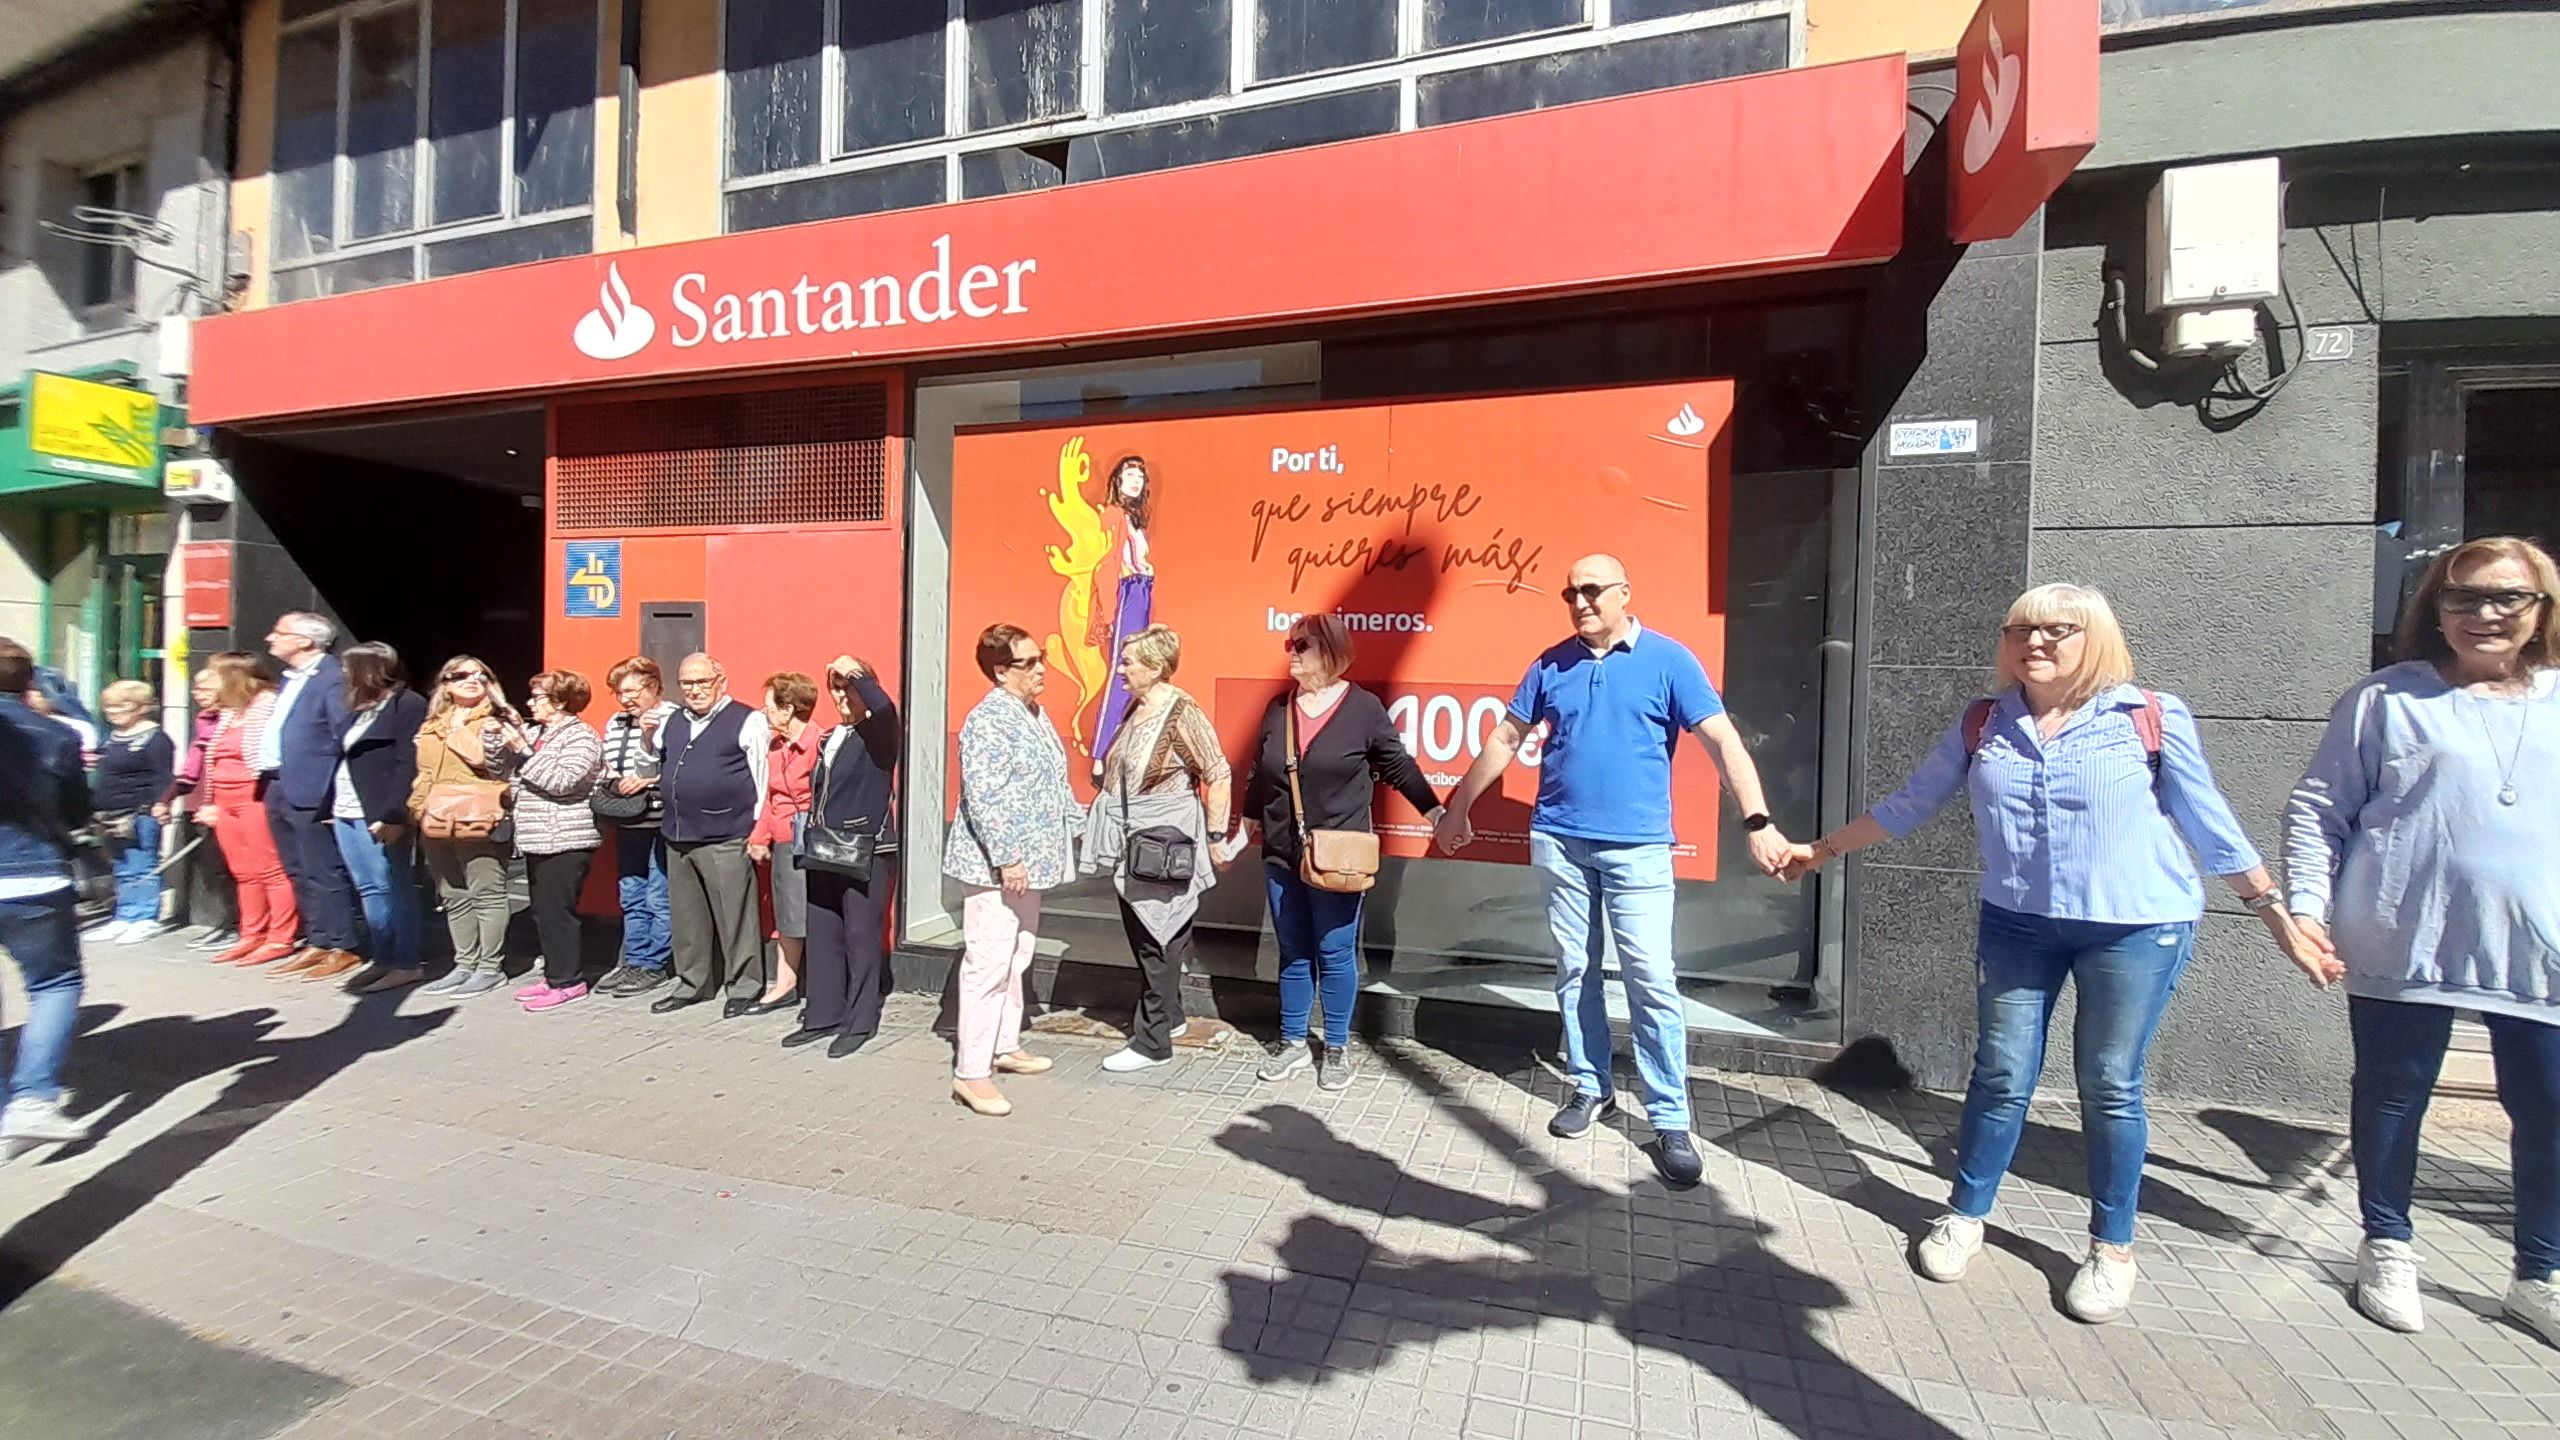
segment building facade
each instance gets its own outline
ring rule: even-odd
[[[2466,245],[2504,245],[2551,221],[2525,153],[2552,140],[2549,96],[2476,79],[2551,39],[2545,7],[2124,1],[1982,7],[2014,28],[1986,53],[1973,3],[1859,0],[1034,0],[1030,3],[656,0],[261,0],[246,7],[231,226],[243,311],[197,327],[198,396],[239,495],[197,531],[227,545],[233,626],[191,635],[195,648],[233,643],[282,607],[322,608],[428,666],[468,651],[508,674],[711,648],[747,700],[764,675],[854,650],[893,678],[910,727],[901,838],[919,861],[945,845],[952,727],[981,689],[964,642],[997,618],[1056,636],[1059,672],[1082,686],[1108,459],[1140,436],[1164,469],[1156,611],[1203,646],[1195,695],[1266,681],[1278,666],[1246,638],[1306,607],[1346,613],[1427,766],[1462,768],[1472,716],[1556,625],[1534,537],[1619,511],[1630,548],[1701,527],[1639,584],[1694,624],[1792,833],[1811,834],[1878,800],[1985,683],[1997,616],[2031,579],[2086,578],[2119,596],[2150,682],[2192,697],[2237,801],[2265,834],[2329,700],[2373,658],[2378,458],[2404,421],[2487,384],[2453,357],[2400,359],[2399,321],[2336,309],[2367,290],[2311,273],[2348,251],[2488,323],[2447,343],[2529,345],[2560,304],[2492,265],[2456,300],[2432,201],[2392,174],[2511,165]],[[1806,888],[1751,878],[1735,825],[1699,824],[1679,895],[1681,971],[1704,1059],[1798,1065],[1857,1035],[1887,1036],[1931,1083],[1959,1081],[1970,1038],[1971,837],[1957,816]],[[2147,313],[2114,327],[2107,275],[2142,276],[2146,197],[2171,166],[2258,155],[2284,166],[2288,293],[2237,362],[2162,361]],[[1543,922],[1514,863],[1392,861],[1367,923],[1375,1012],[1392,1024],[1474,1031],[1551,1009]],[[2218,907],[2203,948],[2155,1068],[2169,1091],[2328,1108],[2344,1103],[2341,1018]],[[1256,897],[1231,884],[1210,902],[1199,1001],[1242,1017],[1266,1005],[1273,956]],[[1102,895],[1053,896],[1046,994],[1107,1003],[1135,983]],[[2470,112],[2379,114],[2345,72],[2381,33],[2471,68]],[[2052,101],[2028,19],[2047,34],[2104,34],[2095,150],[2030,134]],[[919,862],[900,901],[901,983],[937,985],[956,942],[953,897]],[[1470,444],[1555,397],[1628,397],[1676,402],[1620,452],[1570,422]],[[1971,188],[2034,146],[2079,175],[1988,229]],[[1434,502],[1385,500],[1367,466],[1412,467],[1432,424],[1452,470]],[[2247,84],[2248,66],[2325,55],[2338,105]],[[1436,640],[1433,619],[1481,603],[1469,576],[1493,581],[1476,653]],[[1220,426],[1244,427],[1269,464],[1206,447]],[[1058,709],[1073,744],[1087,741],[1084,697]],[[1413,556],[1445,583],[1408,594]]]

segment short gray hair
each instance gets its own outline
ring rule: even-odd
[[[337,630],[334,624],[323,616],[309,612],[288,612],[276,621],[277,628],[299,635],[324,650],[332,646],[337,638]]]

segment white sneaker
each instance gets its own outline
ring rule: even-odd
[[[2354,1300],[2357,1308],[2367,1317],[2389,1329],[2404,1333],[2418,1333],[2424,1329],[2424,1312],[2419,1287],[2420,1258],[2408,1242],[2368,1238],[2359,1250]]]
[[[128,921],[122,934],[117,937],[116,943],[124,945],[140,944],[153,938],[159,933],[160,926],[154,921]]]
[[[2560,1348],[2560,1280],[2547,1278],[2538,1280],[2514,1280],[2504,1300],[2505,1315],[2533,1332],[2549,1344]]]
[[[1170,1058],[1152,1058],[1126,1047],[1106,1058],[1102,1063],[1102,1070],[1114,1073],[1126,1073],[1171,1064]]]
[[[102,945],[122,942],[130,922],[111,920],[93,930],[87,932],[86,937],[91,943]]]
[[[1936,1220],[1917,1248],[1917,1268],[1924,1277],[1942,1283],[1954,1283],[1963,1277],[1971,1261],[1981,1250],[1984,1237],[1984,1220],[1949,1212]]]
[[[89,1128],[85,1122],[72,1119],[65,1111],[68,1093],[51,1099],[24,1098],[10,1101],[0,1113],[0,1141],[28,1143],[78,1143],[89,1138]]]
[[[2129,1306],[2139,1273],[2130,1252],[2118,1253],[2114,1247],[2093,1243],[2089,1255],[2066,1290],[2065,1309],[2072,1317],[2088,1324],[2102,1324],[2120,1318]]]

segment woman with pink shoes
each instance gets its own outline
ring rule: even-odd
[[[601,837],[589,802],[604,768],[601,736],[579,715],[593,696],[588,679],[575,671],[555,670],[536,675],[528,685],[529,726],[505,731],[503,763],[513,781],[513,816],[517,846],[527,868],[531,912],[542,947],[543,978],[513,993],[528,1012],[542,1012],[582,999],[589,991],[582,978],[583,929],[576,907]]]

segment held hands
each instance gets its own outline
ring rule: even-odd
[[[1829,857],[1815,844],[1797,844],[1788,847],[1788,851],[1774,877],[1786,883],[1797,883],[1819,870]]]
[[[2302,916],[2292,916],[2279,941],[2279,947],[2290,961],[2315,985],[2325,989],[2344,978],[2347,970],[2321,922]]]
[[[1474,842],[1475,833],[1465,813],[1452,806],[1442,810],[1434,824],[1434,839],[1438,849],[1445,855],[1453,856]]]
[[[1748,844],[1755,863],[1763,874],[1772,878],[1787,879],[1785,871],[1799,847],[1791,842],[1772,824],[1748,834]]]

